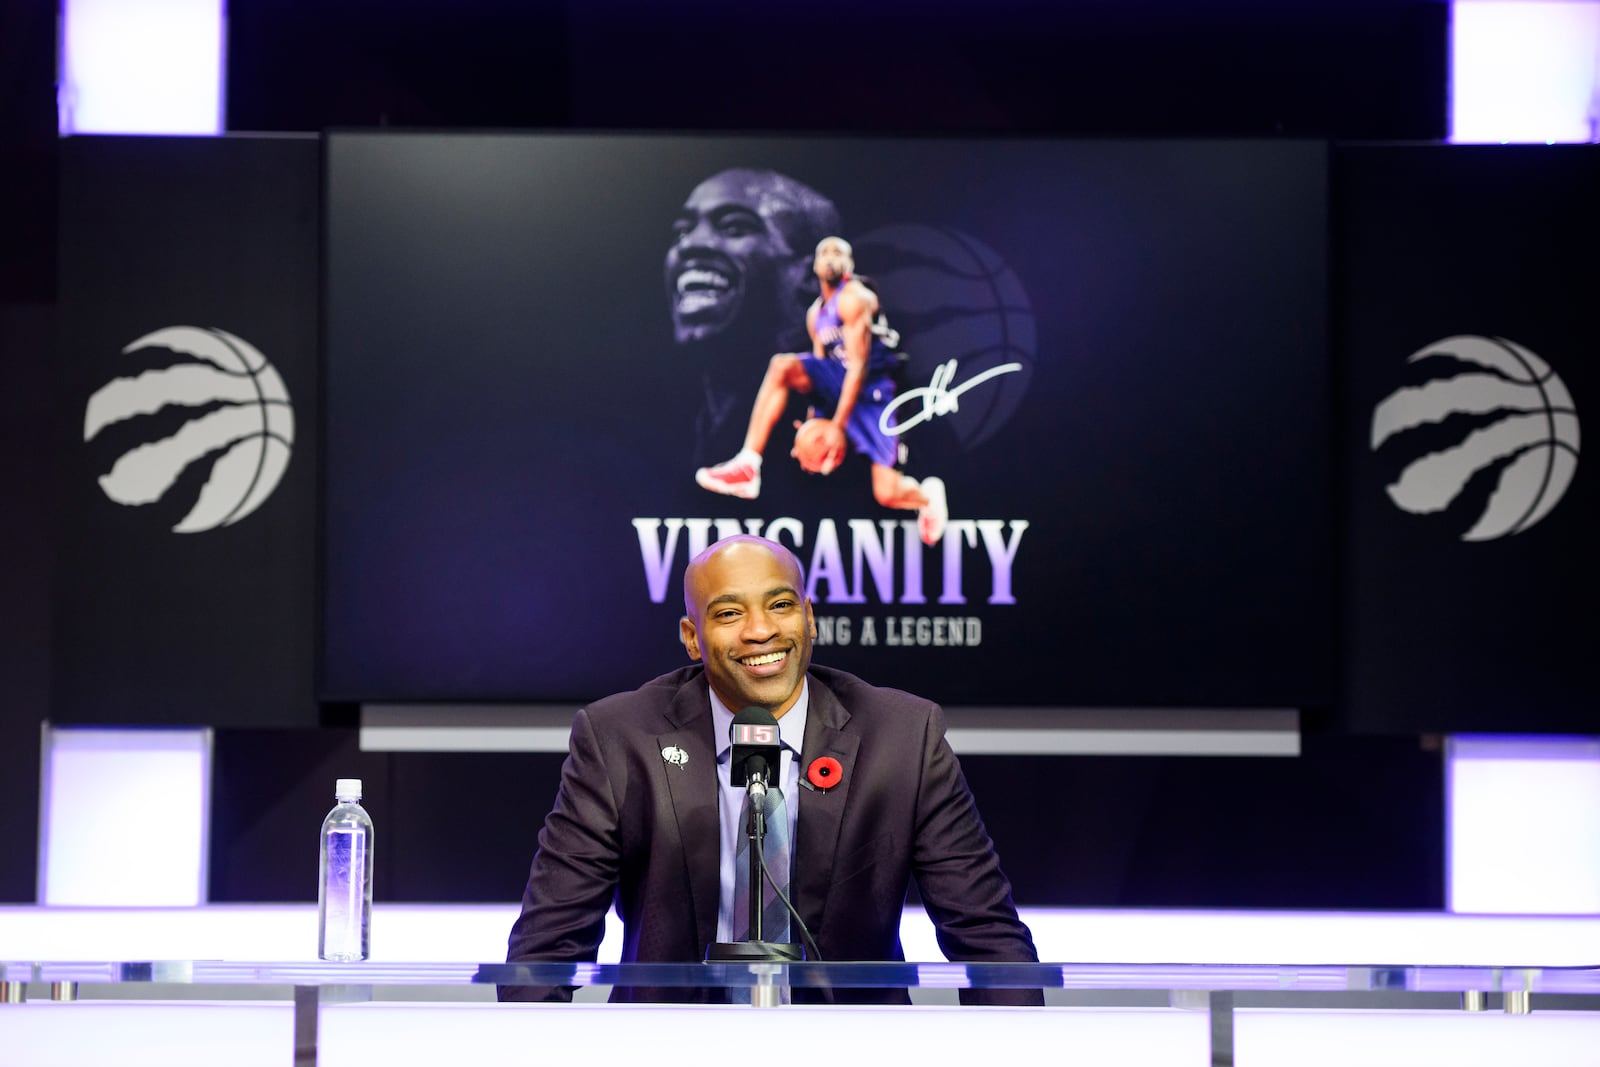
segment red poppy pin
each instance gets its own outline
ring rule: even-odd
[[[806,773],[806,781],[815,790],[824,792],[842,783],[842,767],[838,760],[830,756],[823,756],[813,760],[808,767]]]

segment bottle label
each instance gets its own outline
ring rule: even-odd
[[[353,830],[331,829],[326,834],[327,861],[325,895],[325,956],[353,956],[358,959],[362,951],[363,918],[367,839],[365,834]]]

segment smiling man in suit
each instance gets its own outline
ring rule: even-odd
[[[715,543],[690,562],[684,577],[685,610],[680,633],[693,665],[578,711],[558,795],[541,832],[520,914],[511,932],[507,961],[594,961],[613,898],[625,923],[622,961],[688,962],[703,959],[708,943],[732,939],[740,792],[728,786],[729,725],[737,711],[754,705],[778,719],[783,747],[780,774],[792,839],[791,898],[827,961],[902,960],[898,926],[910,879],[915,878],[943,951],[952,961],[1035,962],[1036,953],[946,735],[938,704],[810,663],[816,629],[800,565],[786,548],[760,538],[740,535]],[[706,990],[619,990],[613,998],[706,999]],[[502,986],[502,999],[557,999],[568,991]],[[906,1000],[905,991],[838,991],[840,999]],[[993,992],[987,1002],[1041,1003],[1038,991]],[[837,761],[837,771],[825,779],[807,772],[819,760]]]

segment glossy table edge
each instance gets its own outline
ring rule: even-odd
[[[475,985],[707,987],[739,988],[775,983],[797,988],[1048,989],[1102,990],[1370,992],[1600,994],[1600,967],[1409,967],[1401,965],[1154,965],[962,963],[579,963],[450,963],[176,960],[124,961],[0,961],[0,983],[31,983],[306,986],[468,986]]]

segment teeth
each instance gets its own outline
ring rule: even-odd
[[[680,314],[689,315],[696,314],[711,308],[720,306],[721,302],[719,295],[706,290],[695,290],[679,295],[677,302],[677,307]]]
[[[729,288],[731,283],[727,277],[721,273],[700,269],[688,269],[678,276],[676,287],[678,293],[682,294],[692,288],[704,288],[725,289]]]
[[[779,652],[774,653],[748,658],[742,661],[748,666],[762,666],[782,661],[787,653]]]

